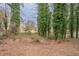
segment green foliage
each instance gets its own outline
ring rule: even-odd
[[[16,24],[16,28],[18,28],[20,24],[20,4],[18,3],[12,3],[8,5],[11,7],[12,13],[11,21],[15,23]]]
[[[38,15],[37,19],[38,27],[38,34],[41,36],[46,36],[48,31],[51,29],[49,29],[50,25],[49,26],[50,22],[49,15],[48,4],[46,3],[44,4],[42,3],[38,5]]]
[[[50,36],[51,30],[50,32],[51,28],[51,18],[52,12],[49,12],[48,15],[48,19],[47,23],[48,21],[47,25],[48,37]]]
[[[67,20],[66,22],[67,16],[67,8],[66,7],[67,5],[63,3],[64,4],[57,3],[55,5],[54,3],[54,7],[53,18],[53,22],[52,20],[53,24],[53,30],[54,36],[56,40],[59,39],[63,39],[65,37],[66,33],[66,24]]]
[[[66,34],[67,26],[67,14],[68,16],[67,9],[67,4],[63,3],[62,5],[61,3],[61,18],[62,16],[61,20],[62,18],[61,23],[61,31],[62,39],[66,38]]]
[[[70,5],[70,13],[69,18],[70,22],[69,20],[69,25],[70,35],[72,39],[74,36],[74,4],[72,2]]]
[[[79,4],[77,4],[76,11],[76,38],[78,38],[78,34],[79,28]]]
[[[25,31],[27,34],[31,34],[31,32],[32,28],[30,26],[26,26]]]
[[[12,12],[12,21],[15,22],[17,27],[19,26],[20,22],[20,7],[19,3],[13,3],[11,4]]]

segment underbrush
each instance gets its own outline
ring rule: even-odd
[[[60,40],[62,39],[57,40],[53,39],[53,36],[52,35],[47,37],[42,37],[37,34],[39,33],[33,33],[29,32],[31,33],[19,33],[16,35],[9,33],[6,35],[8,36],[4,35],[1,37],[0,38],[0,43],[4,42],[3,41],[3,39],[7,39],[7,38],[15,40],[17,39],[21,39],[21,40],[25,39],[27,42],[27,38],[29,41],[29,37],[31,41],[32,39],[32,42],[41,43],[47,43],[48,41],[52,41],[53,40],[58,43],[67,42],[71,41],[69,40],[71,39],[66,39]]]

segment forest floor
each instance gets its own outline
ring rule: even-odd
[[[43,39],[39,38],[40,40],[41,41],[37,40],[38,38],[38,36],[34,35],[18,35],[20,36],[15,37],[17,36],[13,37],[15,36],[12,37],[14,38],[10,37],[6,39],[1,41],[0,44],[0,55],[5,56],[22,56],[20,55],[25,56],[62,56],[60,55],[65,56],[79,56],[79,39],[72,39],[66,40],[61,42],[53,40],[47,40],[46,38],[46,40],[42,38]]]

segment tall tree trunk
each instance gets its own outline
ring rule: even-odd
[[[78,38],[78,34],[79,26],[78,28],[79,22],[79,17],[77,15],[76,27],[76,38]]]

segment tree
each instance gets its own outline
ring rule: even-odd
[[[54,3],[54,7],[53,18],[53,30],[54,36],[56,40],[58,39],[60,32],[59,34],[60,30],[60,10],[61,12],[60,7],[61,4],[56,3],[55,5]]]
[[[5,33],[7,36],[7,14],[6,7],[6,3],[2,9],[1,11],[0,9],[0,22],[3,23],[4,27],[3,28],[5,29]],[[1,24],[0,23],[0,25],[1,25]]]
[[[70,22],[69,25],[70,35],[72,39],[74,36],[74,4],[72,2],[70,5],[70,13],[69,18]]]
[[[61,23],[61,31],[62,39],[66,38],[66,34],[67,26],[67,13],[68,15],[67,10],[67,4],[63,3],[61,5],[61,18],[62,16],[61,20],[62,18]]]
[[[20,23],[20,4],[18,3],[10,3],[12,4],[7,4],[11,7],[12,13],[11,22],[15,24],[15,32],[17,32],[18,27],[19,29]],[[14,29],[13,28],[13,30],[14,30]]]
[[[3,9],[1,10],[0,8],[0,29],[3,21],[4,22],[5,17],[4,14],[5,16],[4,11]]]
[[[44,36],[45,38],[46,35],[50,35],[46,33],[49,32],[50,28],[49,30],[50,24],[49,26],[50,22],[49,15],[48,4],[46,2],[45,4],[41,3],[42,4],[38,4],[38,15],[37,19],[38,27],[38,33],[40,36]]]
[[[76,11],[76,38],[78,38],[78,37],[79,25],[78,27],[79,23],[79,4],[77,4]]]
[[[5,8],[5,13],[4,18],[5,16],[4,21],[4,22],[6,33],[7,36],[7,30],[8,24],[7,19],[8,21],[7,16],[8,18],[6,8],[6,4],[5,2],[5,6],[4,10]]]
[[[48,19],[47,23],[48,21],[47,25],[48,24],[47,28],[48,26],[47,30],[48,28],[47,32],[48,30],[48,38],[50,36],[51,30],[50,32],[51,28],[51,18],[52,12],[49,12],[48,15]]]
[[[66,33],[66,25],[67,13],[67,8],[66,7],[67,5],[63,3],[64,4],[57,3],[53,5],[55,6],[54,7],[53,18],[53,30],[54,36],[56,40],[59,39],[63,39],[65,37]]]

